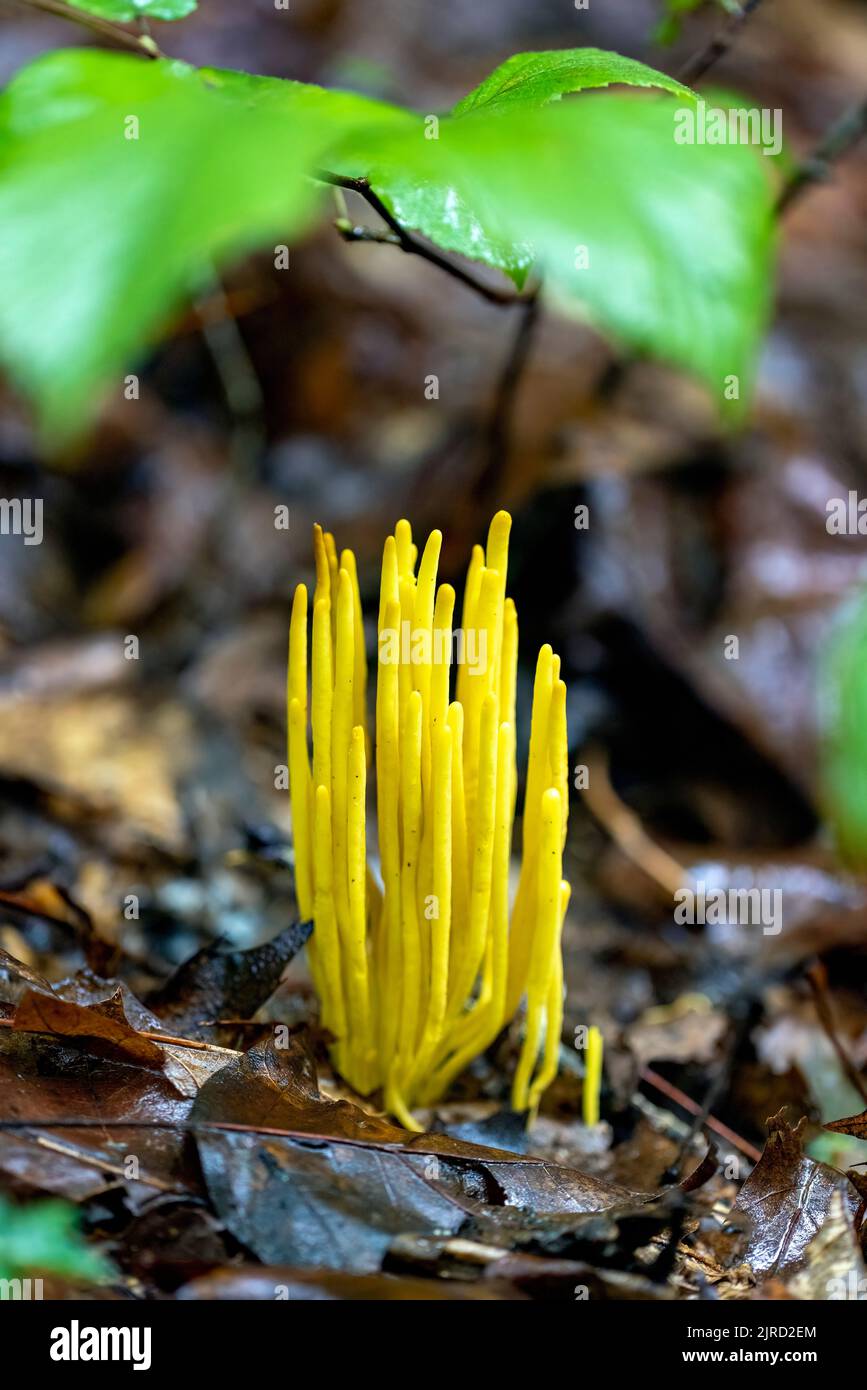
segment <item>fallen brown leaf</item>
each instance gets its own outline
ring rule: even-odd
[[[753,1229],[744,1258],[759,1277],[772,1276],[785,1269],[796,1266],[805,1258],[806,1249],[825,1221],[835,1192],[841,1193],[847,1208],[853,1215],[858,1205],[857,1195],[844,1173],[804,1155],[802,1145],[803,1118],[794,1128],[790,1127],[781,1111],[768,1120],[769,1136],[760,1160],[744,1184],[735,1203],[735,1208],[747,1213],[753,1219]]]

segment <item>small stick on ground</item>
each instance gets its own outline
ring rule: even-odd
[[[703,1111],[701,1106],[678,1088],[650,1068],[642,1067],[639,1074],[643,1080],[692,1115],[701,1115]],[[711,1115],[707,1115],[705,1122],[707,1127],[756,1163],[761,1159],[761,1153],[756,1147],[739,1136],[727,1126]]]
[[[587,761],[588,785],[583,791],[584,798],[591,812],[626,856],[639,866],[660,888],[668,899],[689,884],[689,876],[684,866],[652,840],[643,827],[638,817],[619,797],[611,784],[606,756],[602,749],[589,753]]]
[[[806,977],[811,990],[820,1024],[833,1047],[844,1073],[852,1086],[867,1105],[867,1085],[858,1071],[840,1039],[834,1020],[832,1003],[828,992],[827,973],[824,964],[817,959],[807,970]]]
[[[168,1046],[175,1046],[195,1050],[220,1053],[237,1058],[241,1053],[234,1049],[225,1048],[211,1043],[186,1038],[155,1031],[133,1030],[137,1036]],[[17,1030],[14,1018],[0,1019],[0,1028],[7,1028]],[[46,1036],[61,1038],[63,1035],[47,1030],[38,1030]],[[17,1031],[35,1032],[31,1029],[21,1030]]]

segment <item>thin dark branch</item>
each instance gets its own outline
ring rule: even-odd
[[[444,271],[479,294],[491,303],[502,307],[525,301],[518,293],[482,281],[427,242],[407,231],[371,187],[367,179],[344,176],[320,169],[315,176],[322,182],[358,193],[386,224],[393,236],[387,237],[375,233],[371,235],[351,227],[341,219],[338,229],[349,240],[387,241],[409,254],[415,254]]]
[[[722,1055],[700,1107],[696,1109],[679,1152],[669,1167],[669,1171],[675,1180],[694,1138],[709,1122],[713,1110],[730,1085],[733,1068],[740,1048],[747,1034],[757,1021],[758,1010],[754,998],[750,1001],[749,994],[745,1000],[742,995],[735,1007],[738,1012]]]
[[[730,15],[708,44],[691,57],[677,75],[679,80],[686,85],[694,85],[704,77],[709,70],[713,66],[728,53],[750,15],[758,8],[762,0],[745,0],[738,12]]]
[[[225,516],[234,520],[239,487],[252,477],[256,461],[265,444],[264,414],[265,404],[261,383],[218,273],[214,268],[195,307],[204,340],[215,368],[232,421],[231,444],[232,468],[224,500]]]
[[[371,228],[363,225],[357,225],[346,219],[340,218],[333,224],[343,240],[349,243],[360,242],[401,246],[401,239],[393,232],[388,230]]]
[[[150,59],[157,59],[164,56],[155,41],[150,35],[142,34],[137,35],[101,17],[76,9],[60,0],[19,0],[26,6],[83,26],[105,38],[125,47],[129,48]]]
[[[817,959],[807,971],[806,977],[813,995],[814,1002],[820,1023],[836,1054],[842,1070],[850,1084],[858,1093],[863,1101],[867,1104],[867,1086],[843,1044],[837,1031],[827,984],[827,973],[823,963]]]
[[[642,1067],[639,1074],[643,1080],[692,1115],[702,1114],[702,1107],[678,1088],[650,1068]],[[706,1126],[735,1147],[754,1162],[759,1162],[761,1154],[755,1146],[742,1138],[712,1115],[707,1115],[704,1121]]]
[[[777,214],[782,214],[811,186],[827,180],[835,163],[856,144],[867,132],[867,100],[845,112],[831,128],[813,152],[795,170],[783,188],[777,203]]]
[[[497,384],[487,433],[486,462],[474,488],[480,501],[486,499],[495,491],[508,461],[509,441],[516,397],[530,354],[539,317],[541,284],[537,282],[521,302],[520,317],[517,330]]]

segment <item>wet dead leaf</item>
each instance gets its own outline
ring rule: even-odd
[[[768,1120],[769,1136],[760,1161],[744,1184],[735,1203],[735,1208],[747,1213],[753,1219],[753,1229],[744,1258],[759,1277],[772,1276],[802,1263],[808,1246],[825,1222],[834,1193],[840,1193],[848,1210],[854,1214],[858,1204],[857,1195],[845,1175],[837,1170],[804,1155],[802,1145],[803,1119],[793,1128],[788,1125],[782,1111]]]
[[[197,1139],[204,1174],[212,1202],[233,1234],[267,1263],[327,1263],[328,1267],[360,1272],[378,1270],[393,1238],[406,1233],[455,1234],[468,1218],[493,1204],[526,1206],[540,1212],[598,1211],[629,1199],[634,1195],[580,1172],[438,1134],[413,1135],[347,1101],[325,1100],[317,1089],[314,1064],[302,1038],[294,1036],[286,1048],[258,1047],[224,1068],[202,1087],[190,1117],[197,1124],[232,1122],[289,1131],[292,1137],[200,1129]]]
[[[842,1118],[824,1125],[824,1128],[832,1132],[845,1134],[861,1140],[867,1141],[867,1109],[859,1114]]]
[[[188,1037],[214,1041],[214,1027],[201,1027],[202,1023],[222,1018],[249,1019],[276,989],[284,969],[311,936],[311,922],[295,922],[265,944],[245,951],[227,951],[220,949],[219,943],[200,950],[181,966],[166,984],[149,996],[148,1003],[166,1028]]]
[[[841,1190],[836,1190],[832,1193],[823,1227],[808,1244],[804,1253],[804,1267],[793,1275],[787,1285],[789,1292],[799,1299],[840,1301],[846,1299],[867,1300],[867,1280],[864,1261],[852,1221],[852,1216]]]
[[[117,989],[109,998],[96,1003],[83,1005],[31,988],[26,991],[17,1007],[12,1019],[13,1028],[23,1032],[52,1034],[67,1040],[91,1054],[159,1071],[165,1066],[165,1055],[161,1047],[132,1028],[127,1020],[121,991]]]

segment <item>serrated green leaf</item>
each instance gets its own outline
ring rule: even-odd
[[[456,117],[479,111],[505,111],[515,107],[540,107],[571,93],[618,84],[659,88],[692,100],[693,93],[673,78],[639,62],[612,52],[591,48],[518,53],[512,56],[499,66],[476,88],[458,102],[451,113]]]
[[[186,17],[197,8],[197,0],[67,0],[72,7],[111,21],[120,22],[128,22],[141,17],[150,19],[171,21]]]
[[[820,667],[820,719],[822,730],[823,782],[827,815],[841,856],[851,866],[863,869],[867,861],[867,596],[859,595],[839,615],[821,658]]]
[[[401,221],[451,249],[497,264],[490,244],[526,246],[538,258],[548,290],[567,308],[591,320],[631,350],[665,359],[699,376],[722,403],[728,377],[739,379],[739,399],[728,406],[738,414],[749,396],[756,354],[768,313],[773,268],[774,224],[768,163],[755,149],[737,145],[679,145],[674,140],[676,102],[602,94],[548,109],[496,115],[479,114],[441,122],[437,141],[418,135],[383,142],[379,161],[369,172],[372,185]],[[578,268],[580,247],[587,247],[589,265]]]
[[[46,1200],[18,1207],[0,1197],[0,1279],[5,1280],[51,1274],[86,1282],[98,1282],[111,1276],[111,1266],[98,1251],[87,1245],[78,1228],[78,1215],[74,1206],[62,1201]],[[4,1297],[4,1290],[0,1288],[0,1298]]]
[[[89,50],[67,50],[48,55],[20,73],[0,99],[0,358],[20,385],[35,398],[47,434],[59,440],[81,427],[99,391],[137,356],[168,315],[222,261],[272,238],[287,242],[310,222],[319,194],[305,174],[324,137],[315,115],[295,120],[212,85],[187,66]],[[138,139],[127,138],[132,118],[138,122]]]

